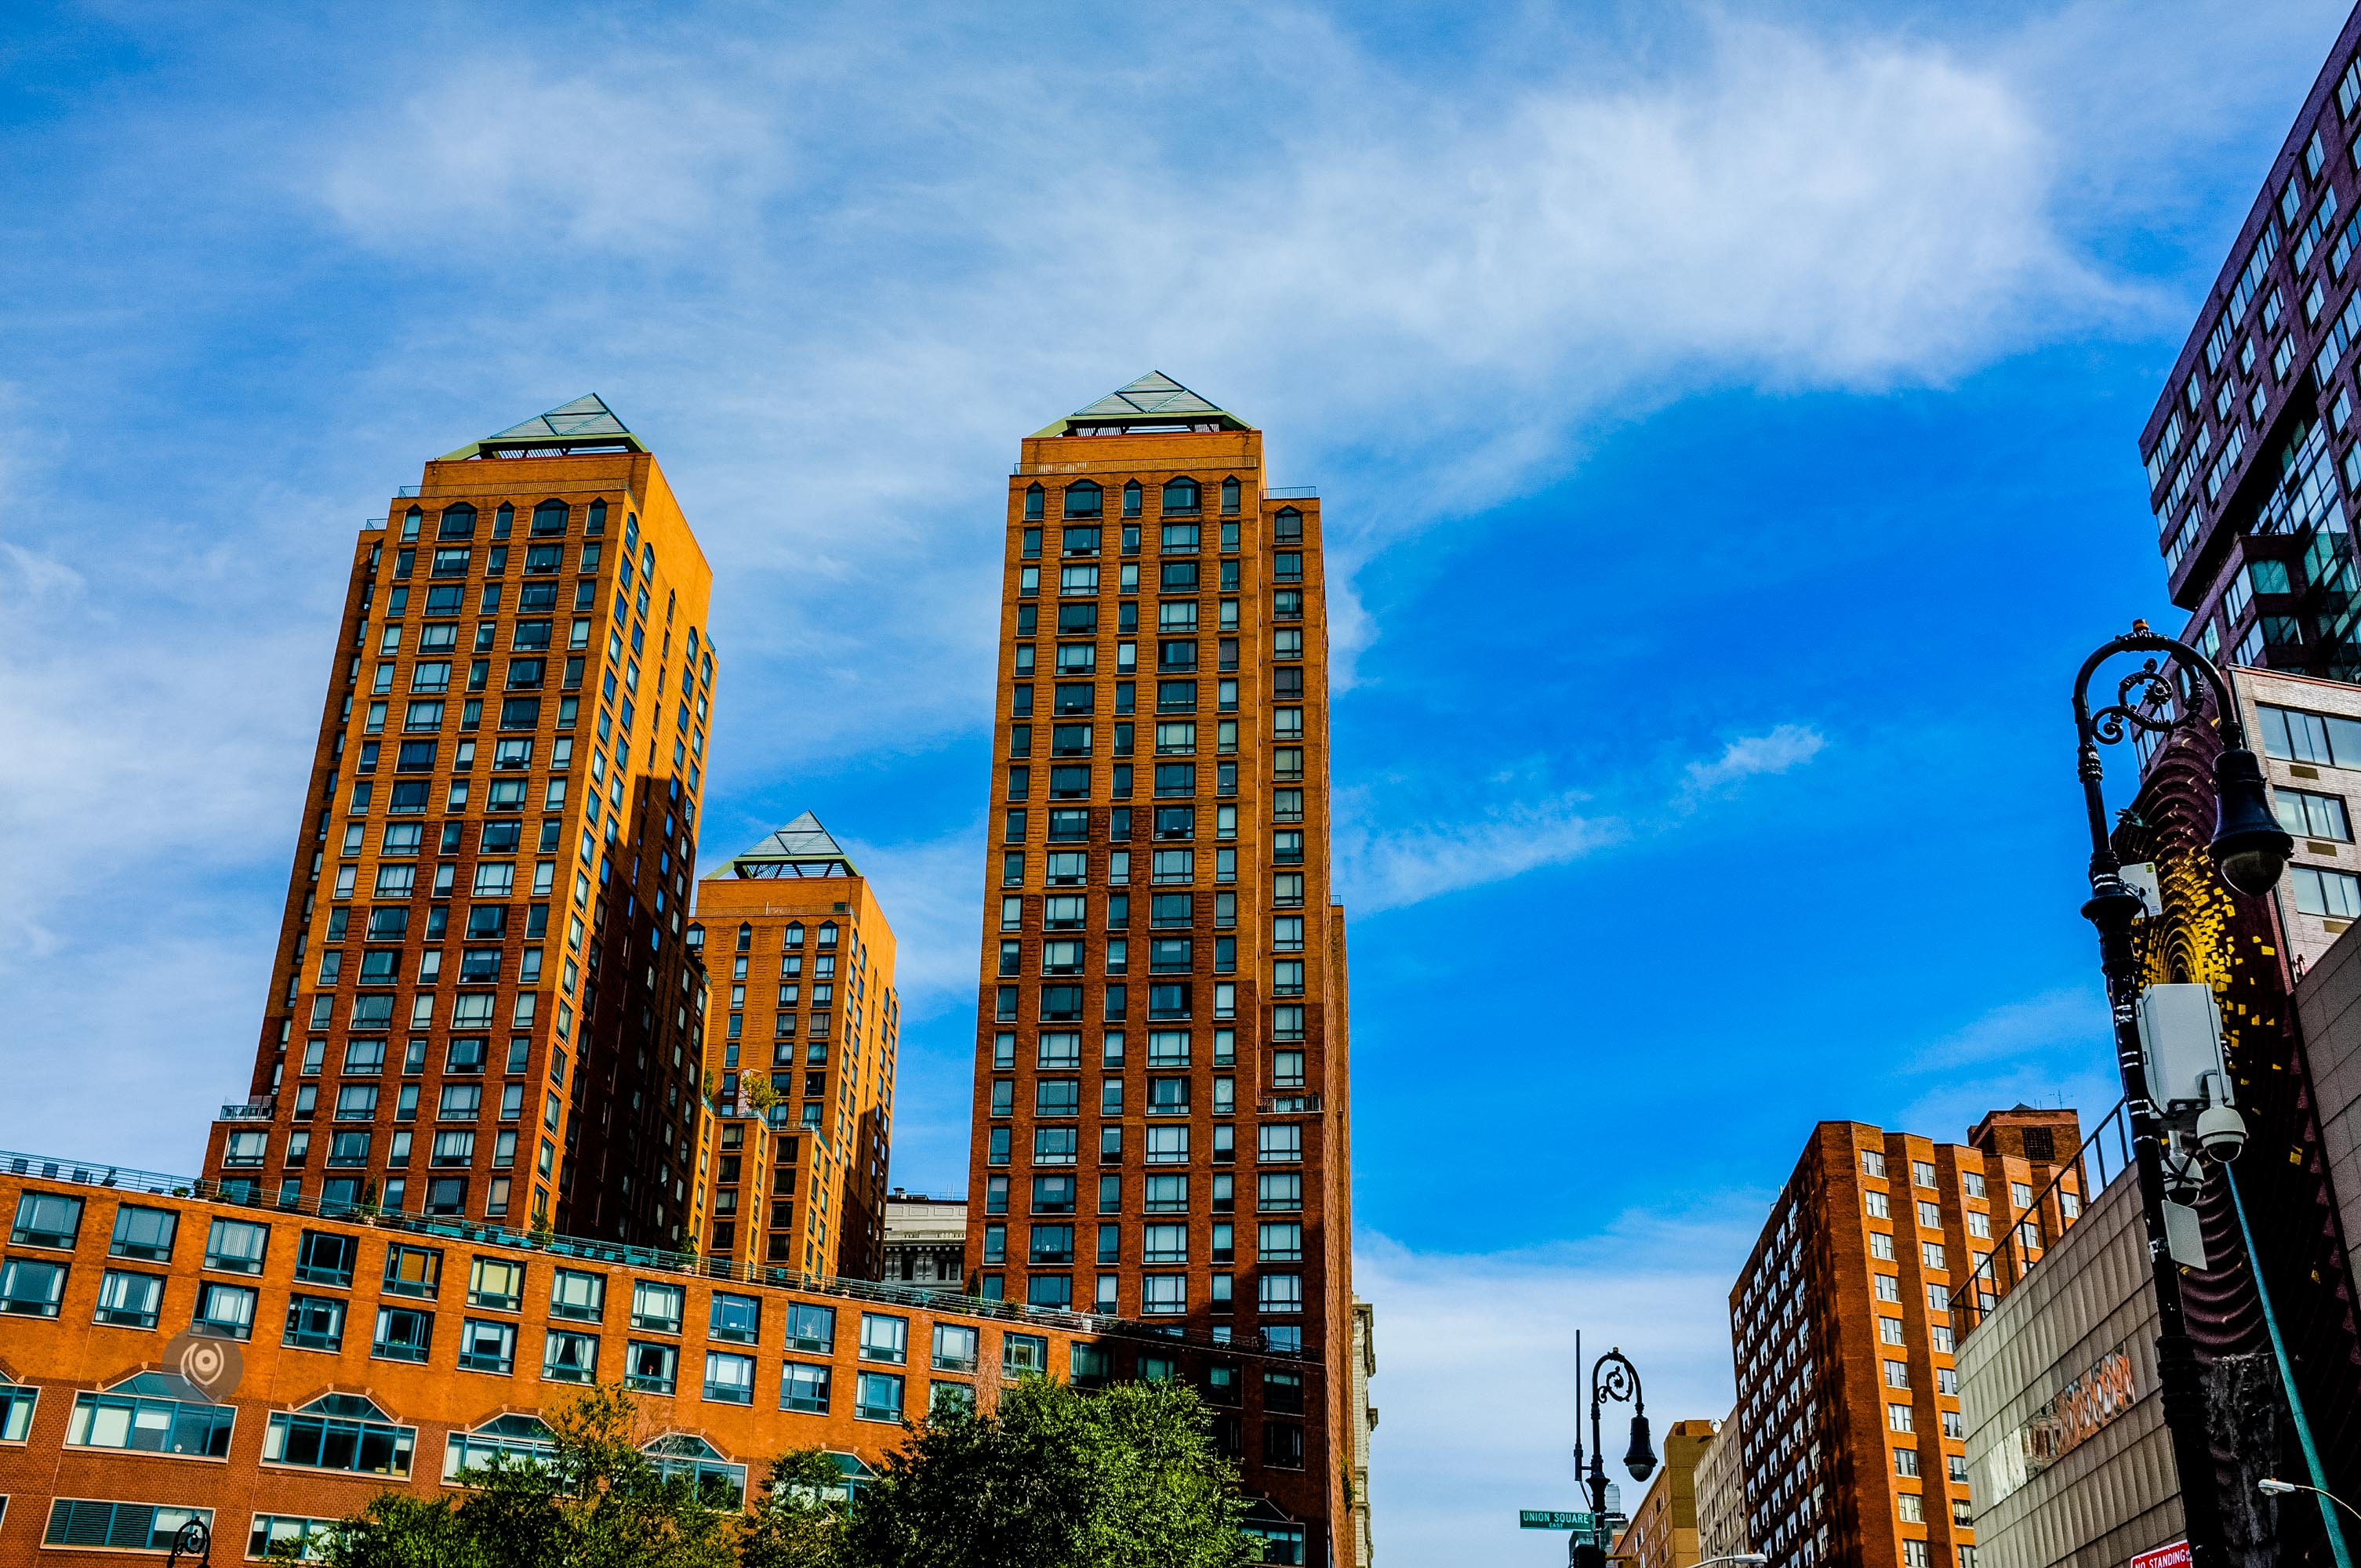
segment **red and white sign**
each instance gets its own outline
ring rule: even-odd
[[[2187,1568],[2191,1560],[2188,1542],[2184,1541],[2134,1555],[2127,1568]]]

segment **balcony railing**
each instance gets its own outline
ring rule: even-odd
[[[217,1121],[270,1121],[274,1113],[275,1099],[223,1105]]]

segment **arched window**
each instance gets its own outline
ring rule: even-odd
[[[806,929],[800,922],[793,922],[786,927],[784,936],[785,944],[789,947],[802,947],[806,938]]]
[[[549,1463],[555,1449],[548,1428],[536,1417],[523,1412],[500,1415],[467,1432],[454,1431],[446,1435],[443,1478],[447,1483],[471,1485],[465,1477],[470,1472],[488,1467],[502,1455],[533,1464]],[[505,1324],[489,1323],[484,1328],[514,1331]]]
[[[564,501],[553,499],[544,500],[535,507],[532,519],[531,531],[533,536],[563,534],[566,528],[570,510]]]
[[[472,538],[478,515],[475,508],[465,502],[445,509],[438,521],[438,540],[464,540]]]
[[[623,537],[624,554],[628,557],[636,554],[639,545],[639,532],[636,514],[627,513],[626,525]]]
[[[1103,515],[1103,488],[1095,482],[1083,480],[1068,487],[1064,492],[1062,501],[1062,515],[1069,519],[1094,519]]]
[[[742,952],[751,949],[752,927],[750,923],[741,923],[738,929],[736,943],[736,950]]]
[[[1201,488],[1193,479],[1183,477],[1169,480],[1163,487],[1161,504],[1164,513],[1195,513],[1201,510]]]
[[[643,576],[652,577],[655,568],[655,558],[652,543],[643,547],[642,554],[642,567]]]
[[[836,946],[838,939],[839,928],[833,921],[822,923],[818,928],[818,945],[824,948]]]
[[[699,1436],[677,1433],[660,1437],[642,1448],[661,1478],[685,1478],[693,1484],[700,1501],[708,1507],[741,1510],[745,1503],[746,1466],[733,1464]],[[708,1353],[708,1385],[712,1384],[715,1355],[729,1364],[751,1359],[724,1353]]]
[[[592,500],[588,510],[586,533],[593,535],[602,533],[607,507],[603,499]]]
[[[1235,515],[1240,510],[1242,491],[1241,483],[1235,476],[1224,478],[1221,487],[1221,510],[1224,515]]]
[[[1044,517],[1046,494],[1044,488],[1037,481],[1025,491],[1024,516],[1027,521],[1039,521]]]
[[[1136,480],[1127,481],[1124,488],[1124,515],[1127,517],[1137,517],[1141,515],[1144,490],[1140,483]]]
[[[493,536],[494,540],[504,540],[509,537],[512,527],[515,509],[511,503],[503,502],[498,509],[495,515]]]
[[[415,541],[418,537],[424,516],[421,509],[413,507],[406,512],[402,526],[401,538],[405,541]]]
[[[1283,542],[1300,542],[1302,537],[1302,516],[1298,509],[1290,507],[1280,510],[1275,520],[1275,539]]]

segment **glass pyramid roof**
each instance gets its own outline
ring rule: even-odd
[[[1245,431],[1254,427],[1159,371],[1152,370],[1036,433],[1042,436],[1133,430],[1147,433],[1202,429]]]
[[[488,456],[558,455],[581,450],[646,452],[646,447],[596,393],[588,394],[447,455],[441,460],[449,461]]]
[[[740,879],[847,876],[858,874],[846,853],[811,811],[807,811],[730,861],[731,873]]]

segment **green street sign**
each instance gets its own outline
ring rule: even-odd
[[[1588,1534],[1596,1530],[1596,1516],[1589,1512],[1527,1509],[1520,1511],[1520,1526],[1524,1529],[1564,1530]]]

